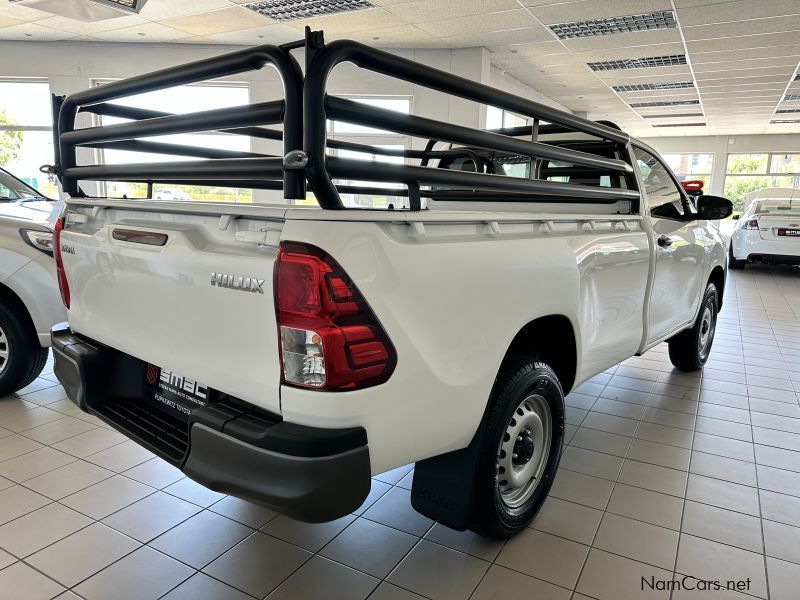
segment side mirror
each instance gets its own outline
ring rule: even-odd
[[[731,215],[733,211],[733,205],[731,201],[721,197],[709,195],[702,195],[697,199],[698,219],[705,220],[715,220],[724,219]]]

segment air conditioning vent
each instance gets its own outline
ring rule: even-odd
[[[800,123],[800,119],[784,119],[782,120],[772,120],[771,119],[770,124],[795,124]]]
[[[800,94],[787,94],[783,97],[785,101],[796,101],[800,100]]]
[[[688,63],[685,55],[681,54],[679,55],[672,55],[641,58],[635,58],[594,62],[586,63],[592,71],[597,71],[625,70],[632,69],[651,68],[669,66],[684,65]]]
[[[653,124],[652,127],[662,128],[669,127],[687,127],[706,126],[706,123],[702,122],[697,122],[695,123],[686,123],[664,124]]]
[[[655,107],[676,106],[699,105],[701,101],[697,100],[674,100],[672,101],[656,101],[636,103],[629,104],[633,108],[644,108]]]
[[[131,14],[136,14],[140,12],[148,0],[10,0],[11,3],[36,9],[45,12],[81,21],[92,22],[115,18]]]
[[[571,39],[659,29],[675,28],[677,24],[674,13],[670,11],[660,11],[651,13],[602,18],[593,20],[579,21],[561,23],[548,26],[559,39]]]
[[[800,108],[794,108],[790,109],[785,109],[775,110],[776,114],[777,114],[800,113]]]
[[[641,115],[643,118],[648,119],[674,118],[682,118],[704,116],[702,112],[697,113],[685,113],[663,114],[645,115]]]
[[[289,21],[323,16],[340,13],[357,11],[376,7],[372,3],[366,0],[264,0],[243,4],[244,7],[263,15],[279,21]]]
[[[690,88],[694,87],[694,81],[679,81],[677,82],[659,82],[653,83],[631,84],[612,86],[612,89],[617,92],[631,92],[644,91],[665,90]]]

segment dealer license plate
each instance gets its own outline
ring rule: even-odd
[[[143,388],[143,399],[168,413],[186,421],[193,409],[206,405],[213,391],[203,384],[180,375],[172,371],[148,363],[145,369]]]
[[[778,235],[781,236],[800,236],[800,229],[786,229],[782,228],[778,230]]]

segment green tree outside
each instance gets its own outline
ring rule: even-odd
[[[4,130],[0,132],[0,166],[8,164],[17,160],[21,151],[24,139],[24,135],[22,131],[10,130]],[[8,115],[5,110],[0,109],[0,125],[14,125],[16,124]]]

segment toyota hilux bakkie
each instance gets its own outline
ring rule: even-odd
[[[502,539],[525,527],[540,507],[555,476],[564,435],[564,395],[599,372],[665,341],[677,369],[699,370],[709,355],[726,280],[726,248],[713,221],[730,215],[731,203],[721,197],[688,195],[656,152],[610,123],[595,122],[350,41],[323,42],[321,34],[310,32],[303,43],[255,48],[117,82],[59,99],[58,174],[70,198],[57,228],[56,259],[69,322],[54,329],[55,372],[74,402],[212,489],[260,502],[297,519],[320,522],[354,512],[368,495],[372,475],[415,462],[411,500],[417,511],[451,527]],[[375,108],[326,94],[328,75],[341,62],[453,96],[508,110],[531,120],[528,126],[490,131]],[[283,83],[283,100],[191,114],[145,111],[113,102],[143,92],[235,74],[267,66],[275,67]],[[284,204],[241,204],[86,197],[81,180],[234,186],[283,191]],[[280,156],[160,143],[148,137],[211,130],[283,141]],[[412,148],[396,149],[328,138],[328,119],[395,132],[416,139]],[[78,165],[75,148],[118,148],[185,157],[177,162]],[[126,118],[124,123],[75,128],[77,111]],[[359,209],[342,200],[352,194],[393,198],[383,208]],[[305,74],[290,52],[303,45],[306,50]],[[319,207],[295,205],[311,190]],[[341,151],[362,153],[366,161],[346,158]]]

